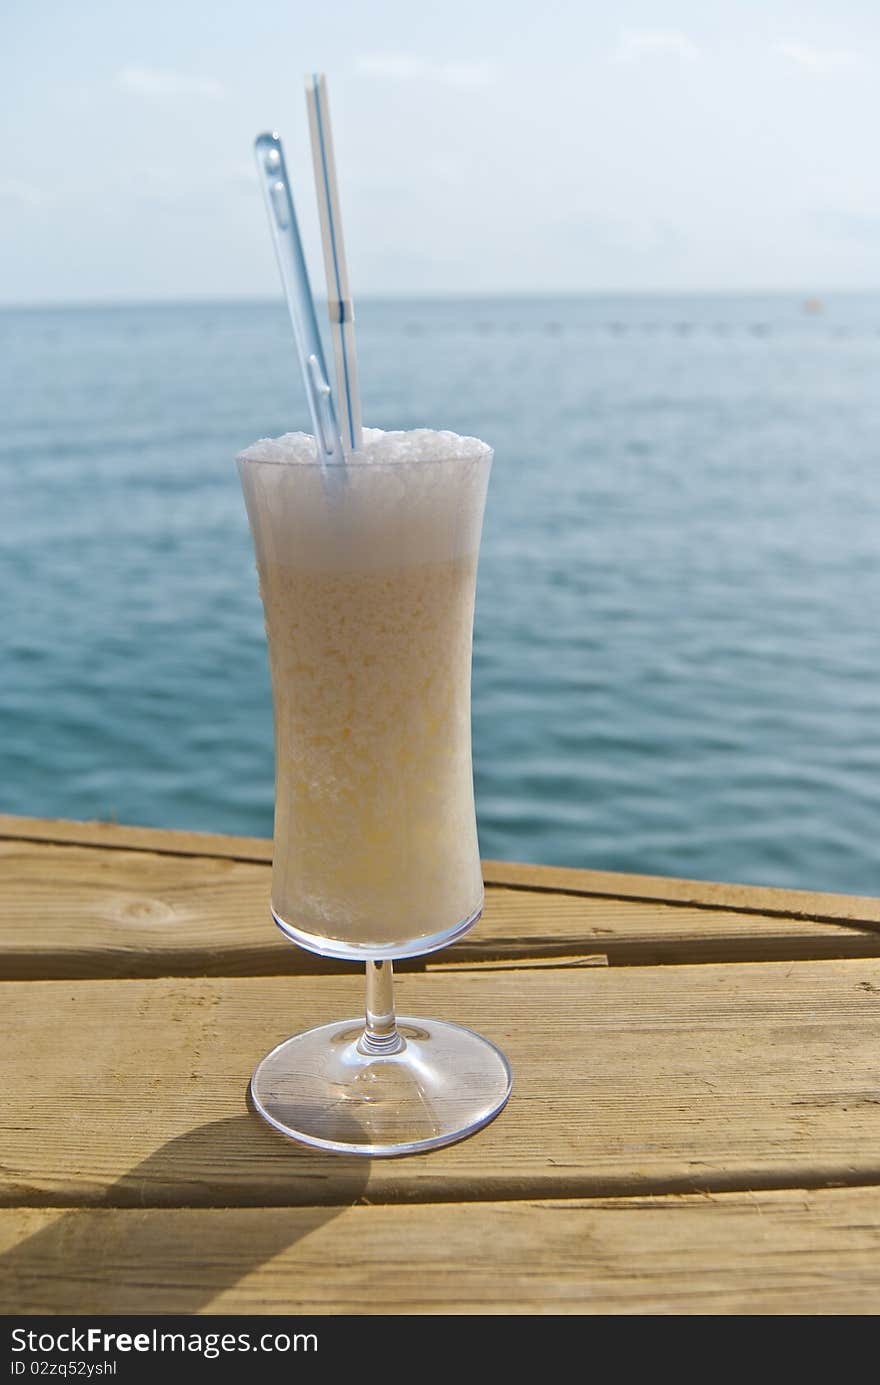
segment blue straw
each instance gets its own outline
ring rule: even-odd
[[[294,334],[313,426],[318,458],[323,466],[346,463],[333,396],[328,377],[312,294],[280,138],[277,133],[262,133],[255,141],[255,154],[286,299]]]

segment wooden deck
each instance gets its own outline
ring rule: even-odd
[[[0,1158],[0,1312],[531,1313],[874,1313],[880,1310],[880,909],[878,900],[487,862],[486,916],[470,935],[448,950],[399,968],[399,1007],[465,1023],[500,1043],[514,1066],[515,1092],[505,1113],[476,1137],[425,1156],[375,1161],[319,1154],[277,1138],[246,1110],[250,1070],[270,1046],[302,1027],[360,1012],[363,980],[354,967],[326,962],[284,943],[268,918],[270,844],[262,840],[0,817],[0,1021],[6,1065]]]

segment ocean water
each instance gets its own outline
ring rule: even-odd
[[[474,651],[474,754],[481,851],[489,857],[880,894],[880,297],[836,297],[812,313],[796,298],[605,298],[360,304],[358,325],[365,421],[383,427],[441,426],[484,437],[496,446],[480,571]],[[2,432],[0,478],[0,811],[269,835],[273,792],[271,713],[266,654],[250,541],[233,455],[254,438],[308,425],[285,315],[277,304],[14,310],[0,312]]]

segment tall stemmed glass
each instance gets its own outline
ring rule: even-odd
[[[255,1109],[282,1134],[324,1149],[372,1155],[394,1155],[441,1146],[481,1128],[501,1110],[511,1091],[508,1061],[491,1042],[453,1023],[394,1015],[392,960],[439,950],[473,926],[482,911],[483,893],[474,809],[470,723],[470,673],[476,568],[492,452],[484,443],[446,433],[376,434],[366,430],[368,461],[354,457],[338,468],[317,464],[312,440],[301,434],[250,448],[237,459],[256,551],[268,640],[275,724],[276,792],[271,913],[286,938],[313,952],[366,963],[366,1018],[329,1023],[286,1040],[263,1059],[250,1082]]]

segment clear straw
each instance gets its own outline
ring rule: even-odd
[[[331,388],[329,383],[321,339],[280,137],[275,133],[263,133],[255,141],[256,163],[264,195],[283,285],[294,333],[313,425],[318,458],[323,465],[346,462]]]
[[[357,451],[362,445],[361,411],[358,385],[353,306],[351,299],[344,244],[325,75],[317,73],[306,78],[306,99],[321,229],[332,343],[336,362],[337,389],[343,445],[346,451]]]

